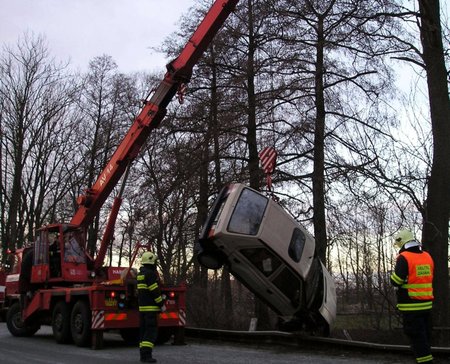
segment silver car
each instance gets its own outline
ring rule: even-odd
[[[336,316],[336,294],[334,280],[315,253],[315,242],[311,234],[277,203],[272,199],[242,184],[230,184],[221,190],[210,211],[200,236],[197,248],[197,257],[200,264],[209,269],[219,269],[224,264],[228,265],[230,272],[250,290],[272,308],[280,317],[281,329],[315,331],[327,336]]]

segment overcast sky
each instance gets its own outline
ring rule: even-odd
[[[193,0],[0,0],[0,45],[15,45],[18,39],[28,31],[45,36],[49,51],[57,60],[65,61],[70,59],[72,67],[76,69],[85,70],[93,57],[105,54],[112,56],[121,72],[165,70],[167,60],[149,48],[161,45],[164,39],[177,29],[179,18],[197,1]]]
[[[6,44],[15,45],[19,37],[24,35],[27,31],[45,36],[50,54],[60,61],[70,60],[73,69],[86,70],[89,62],[93,57],[105,54],[112,56],[121,72],[148,71],[164,71],[166,63],[170,61],[151,49],[161,44],[165,38],[177,29],[179,20],[197,0],[0,0],[0,48]],[[444,19],[447,19],[450,7],[450,0],[441,2]]]

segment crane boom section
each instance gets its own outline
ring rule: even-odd
[[[135,159],[152,130],[157,127],[166,114],[166,108],[176,93],[179,86],[183,83],[189,82],[193,68],[227,18],[234,9],[239,0],[216,0],[192,36],[182,50],[179,56],[167,65],[167,71],[161,83],[135,119],[128,132],[93,186],[77,199],[78,208],[70,223],[78,226],[85,227],[91,223],[114,188],[123,174],[129,162]]]

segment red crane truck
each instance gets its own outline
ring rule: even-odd
[[[5,303],[8,329],[14,336],[31,336],[39,329],[41,324],[50,324],[57,342],[64,343],[72,340],[77,345],[101,348],[103,341],[103,333],[108,330],[119,330],[125,340],[136,338],[139,321],[136,288],[130,269],[115,267],[102,267],[107,248],[112,236],[116,218],[119,210],[124,183],[119,194],[115,199],[100,247],[95,259],[88,254],[86,245],[87,229],[120,179],[126,180],[126,172],[152,130],[157,127],[166,114],[166,108],[177,92],[190,80],[192,69],[239,0],[216,0],[177,58],[167,65],[167,71],[161,83],[147,100],[122,141],[93,186],[77,199],[78,208],[70,222],[47,225],[37,230],[35,242],[31,246],[12,252],[15,262],[6,278]],[[185,320],[185,286],[162,287],[166,298],[167,311],[160,316],[160,325],[159,340],[165,341],[174,332],[176,341],[181,341]]]

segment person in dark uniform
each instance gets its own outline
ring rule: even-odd
[[[434,272],[434,263],[430,254],[422,250],[421,243],[416,240],[412,232],[408,230],[400,230],[395,237],[395,244],[400,250],[399,254],[396,261],[395,269],[390,278],[393,285],[397,287],[397,307],[402,314],[403,318],[403,326],[404,332],[408,337],[417,363],[424,363],[428,364],[433,363],[433,357],[431,353],[431,342],[432,320],[431,316],[432,306],[434,298],[432,285]]]
[[[152,356],[153,349],[157,336],[157,319],[159,312],[164,312],[165,308],[159,285],[159,281],[156,268],[157,256],[151,252],[144,252],[141,258],[141,267],[137,277],[137,281],[140,323],[140,339],[139,343],[140,353],[140,362],[153,363],[157,361]]]
[[[49,243],[49,252],[50,260],[49,258],[50,274],[51,278],[60,277],[61,275],[61,254],[59,240],[59,235],[56,233],[50,233],[48,237]]]

